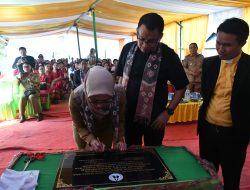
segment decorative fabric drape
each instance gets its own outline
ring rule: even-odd
[[[165,28],[163,33],[162,42],[166,44],[171,48],[174,49],[175,52],[178,53],[178,42],[179,26],[176,24],[178,23],[173,23],[165,25]]]
[[[122,49],[125,44],[125,39],[119,39],[119,45],[120,53]]]
[[[244,9],[243,12],[243,18],[248,24],[250,27],[250,7],[248,7]],[[250,38],[249,36],[247,42],[243,48],[243,51],[246,53],[250,54]]]
[[[76,18],[81,14],[87,12],[94,0],[80,1],[62,0],[62,3],[58,0],[52,0],[43,2],[39,0],[39,3],[32,3],[28,1],[30,3],[19,5],[18,2],[9,4],[4,1],[8,0],[2,0],[0,3],[0,28],[1,34],[14,36],[15,35],[22,35],[47,32],[63,29],[67,29],[72,26]],[[144,14],[150,12],[156,12],[162,16],[167,24],[177,20],[183,20],[199,16],[202,14],[176,12],[159,9],[154,9],[149,7],[137,6],[129,3],[125,3],[111,0],[100,1],[95,8],[96,12],[96,22],[97,32],[101,32],[103,33],[129,36],[134,35],[138,20]],[[81,18],[78,23],[79,29],[86,29],[90,31],[92,30],[92,20],[87,14]],[[1,3],[5,2],[5,4]]]
[[[244,0],[187,0],[185,1],[199,3],[203,4],[214,5],[219,6],[236,7],[246,7],[250,6],[250,1]]]
[[[137,39],[137,35],[133,35],[132,37],[132,41],[136,41]]]
[[[250,7],[250,0],[180,0],[176,1],[170,0],[143,0],[138,1],[130,0],[104,0],[97,3],[95,7],[96,19],[96,29],[98,38],[99,36],[114,39],[119,39],[135,35],[137,24],[139,19],[143,14],[151,12],[156,12],[163,17],[167,28],[170,27],[174,27],[174,22],[188,22],[192,19],[215,13],[219,15],[223,12],[238,8]],[[68,31],[71,27],[71,31],[75,31],[75,27],[72,27],[76,19],[78,19],[79,34],[92,35],[92,19],[87,13],[90,7],[97,0],[27,0],[23,1],[17,0],[0,0],[0,27],[1,35],[7,36],[11,39],[21,35],[24,36],[31,37],[29,35],[41,36],[62,33]],[[178,51],[179,42],[175,41],[176,37],[172,35],[172,32],[165,32],[166,35],[170,35],[171,38],[164,36],[163,41],[166,43],[176,51]],[[236,15],[230,14],[226,17],[231,17]],[[179,38],[179,32],[177,32],[177,41]],[[79,15],[83,16],[79,20]],[[209,28],[208,34],[210,34],[210,26]],[[198,44],[202,48],[202,44]],[[195,37],[200,37],[200,34]],[[204,27],[203,24],[200,28]]]
[[[190,54],[189,53],[189,44],[194,42],[197,43],[198,47],[198,52],[201,53],[204,47],[204,45],[206,40],[206,36],[208,23],[208,16],[203,16],[199,17],[185,21],[182,22],[182,31],[183,35],[182,39],[182,43],[184,50],[184,55]]]
[[[95,7],[96,15],[96,22],[97,32],[104,34],[110,34],[105,37],[111,37],[111,35],[121,35],[130,36],[134,35],[137,25],[139,19],[143,14],[151,12],[156,12],[163,17],[166,25],[175,22],[184,21],[202,16],[237,8],[250,7],[250,1],[246,0],[180,0],[176,1],[170,0],[143,0],[138,1],[130,0],[104,0],[98,2]],[[17,0],[0,0],[0,27],[1,35],[4,35],[13,38],[13,36],[35,34],[38,36],[39,34],[44,35],[50,33],[58,33],[67,31],[70,27],[74,31],[73,23],[79,18],[79,14],[83,16],[79,20],[79,33],[87,34],[92,31],[92,19],[86,14],[90,7],[97,0],[27,0],[23,1]]]

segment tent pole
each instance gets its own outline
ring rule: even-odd
[[[179,24],[180,28],[180,35],[179,33],[180,37],[179,35],[180,39],[180,45],[179,43],[180,47],[180,61],[182,58],[182,24],[181,26],[182,22],[181,20]]]
[[[95,13],[95,9],[91,9],[93,21],[93,27],[94,39],[96,54],[96,65],[98,62],[98,52],[97,39],[96,30],[96,26],[95,15],[96,17]]]
[[[80,60],[81,58],[81,54],[80,45],[79,38],[78,25],[76,22],[74,25],[76,27],[77,37],[78,47],[79,55]]]

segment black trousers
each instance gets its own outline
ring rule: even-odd
[[[162,145],[162,141],[164,136],[164,130],[156,130],[149,126],[145,124],[135,123],[137,122],[129,122],[126,124],[125,131],[125,136],[126,142],[128,147],[132,145],[142,145],[142,137],[144,137],[144,145],[147,146],[158,146]]]
[[[249,139],[247,137],[243,137],[247,135],[242,134],[234,128],[227,128],[215,125],[205,122],[203,126],[200,127],[199,138],[200,154],[201,158],[205,159],[213,163],[218,171],[220,165],[221,166],[224,184],[224,190],[239,190],[241,172],[245,161],[247,147],[249,143]]]

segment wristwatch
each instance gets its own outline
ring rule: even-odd
[[[165,108],[165,109],[169,115],[173,115],[174,114],[174,110],[168,107]]]

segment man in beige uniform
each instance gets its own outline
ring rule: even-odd
[[[198,51],[198,47],[196,43],[191,43],[189,46],[189,48],[190,54],[186,56],[183,62],[183,66],[190,83],[189,84],[188,89],[192,92],[200,92],[201,84],[201,78],[202,64],[204,57],[203,55],[199,54],[198,55],[197,49]]]
[[[92,68],[95,64],[96,66],[96,52],[94,48],[91,48],[90,51],[89,55],[87,56],[88,62],[89,66],[88,64],[89,68]]]

